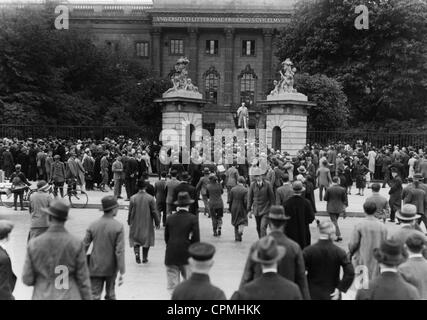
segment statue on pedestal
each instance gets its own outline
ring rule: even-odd
[[[240,107],[239,107],[237,111],[238,121],[238,126],[241,128],[246,129],[248,128],[249,114],[248,110],[244,102],[243,101]]]
[[[189,59],[186,57],[182,57],[177,60],[175,67],[175,72],[171,80],[172,84],[172,88],[168,89],[163,95],[163,97],[175,96],[179,95],[180,96],[184,96],[192,98],[196,98],[201,99],[202,97],[201,93],[198,92],[198,87],[193,84],[190,78],[188,78],[188,74],[187,67],[189,63]]]

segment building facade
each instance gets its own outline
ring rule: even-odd
[[[266,95],[272,88],[272,80],[277,77],[277,61],[274,55],[275,38],[281,28],[289,21],[293,2],[276,0],[239,1],[219,0],[215,1],[187,0],[154,0],[152,4],[108,4],[80,3],[68,4],[70,12],[70,28],[78,28],[89,34],[97,45],[117,53],[137,58],[158,77],[171,77],[177,58],[187,56],[191,62],[188,68],[190,77],[208,103],[204,109],[203,126],[210,131],[216,128],[230,128],[230,124],[235,124],[237,109],[243,101],[250,111],[249,127],[260,127],[264,123],[263,114],[256,102],[265,99]]]

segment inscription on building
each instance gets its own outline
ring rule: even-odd
[[[172,17],[158,16],[153,18],[153,22],[156,23],[270,23],[281,24],[286,23],[289,21],[287,18],[273,17],[194,17],[186,16]]]

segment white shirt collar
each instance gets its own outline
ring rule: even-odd
[[[408,256],[408,258],[421,258],[424,256],[420,253],[409,253]]]
[[[189,212],[189,208],[187,207],[177,207],[176,210],[179,211],[185,211]]]
[[[263,268],[262,272],[265,273],[270,273],[272,272],[277,273],[277,268],[275,267],[271,267],[269,268]]]
[[[388,267],[382,267],[380,271],[382,273],[386,272],[390,272],[397,273],[397,269],[396,268]]]

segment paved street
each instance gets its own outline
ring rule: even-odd
[[[201,240],[210,242],[216,246],[217,252],[215,258],[216,262],[212,271],[211,278],[213,283],[223,289],[229,298],[238,286],[250,245],[257,239],[255,227],[255,221],[251,219],[244,235],[243,242],[237,244],[234,240],[234,232],[230,222],[230,215],[226,214],[224,220],[223,235],[219,239],[213,237],[211,230],[211,221],[206,216],[200,215]],[[127,271],[124,285],[116,290],[119,299],[169,299],[166,289],[166,277],[164,263],[165,244],[163,238],[163,228],[156,232],[156,242],[155,247],[151,248],[149,255],[149,263],[145,265],[136,265],[134,258],[133,251],[128,245],[127,235],[128,227],[126,226],[126,263]],[[11,209],[0,207],[0,219],[10,219],[16,224],[11,236],[11,240],[8,244],[8,250],[11,256],[14,270],[20,279],[24,262],[26,241],[29,228],[29,214],[25,212],[15,212]],[[67,223],[67,229],[79,238],[83,238],[88,225],[102,214],[98,209],[72,209],[70,213],[70,219]],[[338,220],[343,234],[344,241],[338,245],[346,249],[352,228],[362,218],[349,218]],[[24,286],[19,279],[14,293],[17,299],[31,299],[31,288]],[[122,223],[126,224],[127,210],[120,210],[117,218]],[[318,237],[315,222],[311,226],[313,243]],[[389,231],[395,230],[397,226],[391,223],[387,223]],[[355,292],[351,290],[344,298],[352,298]],[[362,197],[358,197],[358,205],[361,206]],[[319,217],[320,221],[328,219],[327,217]],[[105,194],[97,193],[98,198]],[[324,206],[324,201],[320,206]]]

